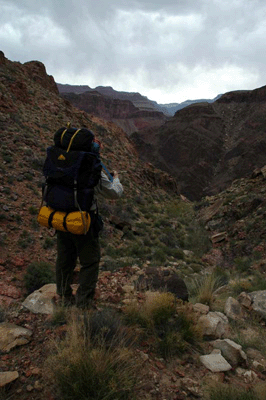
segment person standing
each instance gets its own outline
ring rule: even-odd
[[[114,170],[112,182],[102,170],[100,180],[94,191],[95,195],[95,199],[91,208],[90,213],[92,221],[90,229],[86,235],[78,235],[68,232],[57,231],[57,248],[56,271],[56,279],[57,293],[62,304],[67,305],[75,304],[80,308],[86,308],[92,306],[99,272],[100,255],[99,232],[101,229],[101,219],[99,218],[96,197],[101,195],[108,199],[117,199],[121,197],[123,193],[123,187],[119,179],[118,173]],[[75,298],[73,295],[71,285],[73,281],[73,275],[76,264],[78,258],[81,266],[79,274],[79,284]]]

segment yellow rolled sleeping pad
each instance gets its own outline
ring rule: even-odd
[[[77,235],[86,234],[90,228],[91,220],[89,213],[85,211],[74,211],[69,213],[61,211],[56,211],[51,208],[46,206],[42,206],[39,212],[38,216],[38,220],[39,224],[48,228],[53,228],[60,231],[66,232],[70,232]]]

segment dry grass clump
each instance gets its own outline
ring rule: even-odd
[[[175,314],[175,297],[173,294],[164,292],[163,293],[157,292],[146,292],[146,297],[145,302],[141,304],[133,303],[126,307],[125,312],[126,319],[128,322],[133,324],[136,323],[140,324],[144,328],[152,329],[156,326],[167,322],[167,320]]]
[[[217,289],[223,285],[222,279],[213,272],[213,273],[200,276],[191,280],[188,284],[190,296],[192,302],[197,302],[211,306],[214,301],[214,294]]]
[[[242,387],[236,387],[236,385],[222,384],[212,386],[207,390],[208,394],[208,400],[265,400],[265,383],[262,388],[261,385],[252,389],[245,389]]]
[[[60,343],[53,343],[53,349],[54,355],[50,356],[47,362],[47,369],[49,378],[61,400],[125,400],[129,398],[134,398],[134,387],[138,380],[140,369],[140,365],[133,352],[132,347],[126,339],[125,334],[121,335],[119,342],[116,335],[115,340],[106,340],[106,334],[111,328],[100,323],[101,328],[92,334],[90,330],[90,319],[94,313],[82,313],[75,311],[73,312],[69,321],[66,337]]]
[[[142,304],[133,303],[125,309],[125,316],[128,323],[138,325],[143,329],[144,335],[146,334],[147,340],[155,350],[164,357],[168,358],[177,355],[181,355],[193,345],[197,345],[202,338],[193,317],[193,312],[185,305],[181,301],[177,301],[173,294],[164,292],[147,292],[146,301]]]

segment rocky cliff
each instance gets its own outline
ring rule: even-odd
[[[88,113],[106,120],[111,121],[124,130],[129,136],[132,132],[151,127],[154,128],[160,126],[166,120],[166,116],[161,112],[154,109],[139,108],[134,105],[132,101],[124,99],[116,98],[104,95],[95,90],[78,94],[74,93],[61,93],[61,96],[67,100],[78,109],[86,111]]]
[[[178,111],[172,119],[166,122],[157,131],[149,130],[136,133],[132,137],[141,156],[145,160],[172,174],[178,181],[180,191],[191,199],[199,199],[203,196],[216,193],[226,188],[234,179],[247,176],[256,168],[264,166],[266,159],[265,155],[266,145],[265,131],[266,125],[266,86],[252,91],[239,91],[227,93],[212,104],[204,103],[195,104]]]

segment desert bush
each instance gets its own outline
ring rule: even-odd
[[[27,268],[26,272],[24,276],[24,281],[27,292],[29,294],[45,285],[46,284],[55,282],[55,276],[52,265],[46,262],[42,261],[38,262],[32,262]]]
[[[147,292],[147,298],[143,304],[139,304],[133,303],[124,310],[127,323],[138,325],[147,332],[147,336],[154,337],[153,343],[154,351],[156,351],[165,358],[183,354],[187,349],[193,345],[197,346],[201,338],[201,334],[194,319],[194,314],[180,301],[178,305],[173,294],[169,293]]]
[[[242,272],[248,272],[250,268],[251,264],[251,260],[250,258],[245,256],[246,257],[239,257],[234,260],[234,265],[237,271]]]
[[[204,227],[199,224],[200,223],[193,222],[188,225],[187,230],[187,234],[185,237],[184,243],[184,247],[189,250],[192,250],[197,257],[201,257],[204,254],[208,252],[211,246],[211,243],[207,232]]]
[[[101,320],[98,327],[95,331],[94,341],[90,337],[90,324],[97,325],[97,319],[102,318],[98,315],[93,317],[94,313],[80,313],[74,312],[71,316],[68,326],[67,334],[64,340],[59,343],[53,343],[53,351],[55,354],[50,357],[47,362],[48,376],[61,400],[85,400],[89,399],[100,400],[126,400],[130,398],[134,399],[134,388],[140,376],[140,366],[131,349],[122,339],[114,345],[107,345],[103,334],[105,323]],[[91,322],[94,317],[95,321]]]
[[[177,309],[177,313],[174,318],[170,319],[167,324],[164,324],[160,329],[159,335],[160,339],[158,346],[159,350],[163,357],[168,358],[177,355],[181,355],[185,352],[192,347],[199,349],[202,338],[202,333],[197,323],[194,313],[187,306],[180,303]]]

